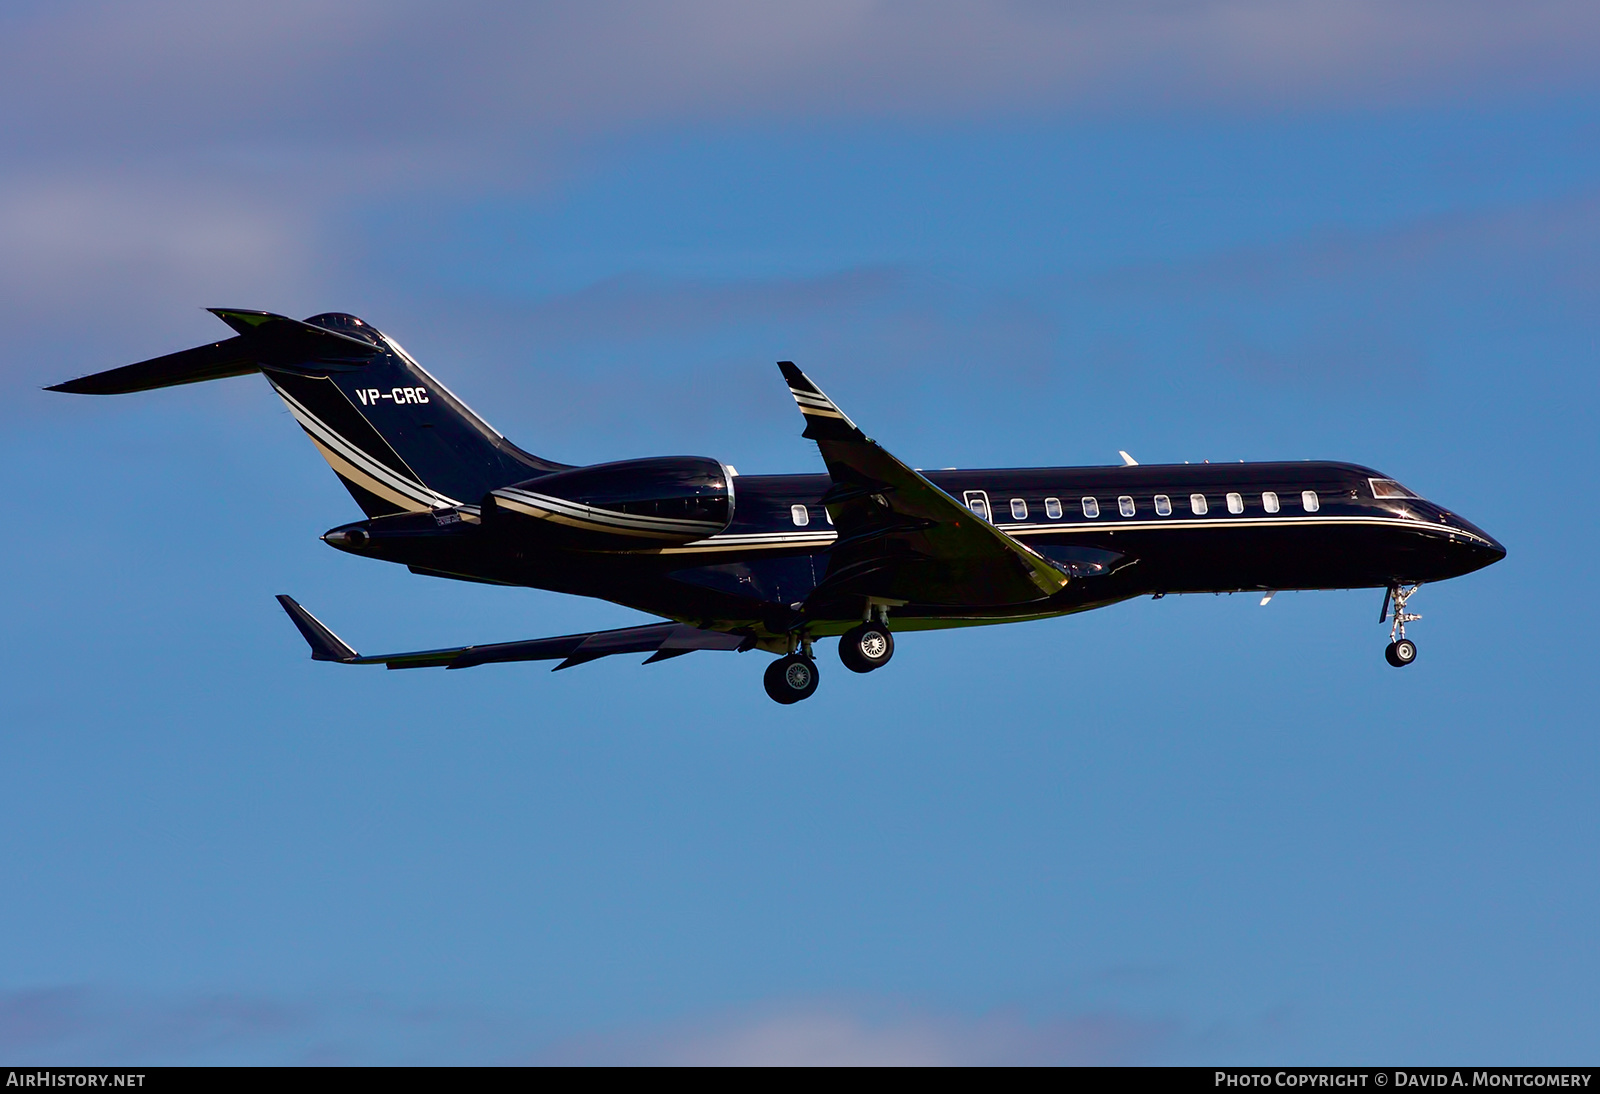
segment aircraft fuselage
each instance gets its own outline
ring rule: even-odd
[[[1139,595],[1387,587],[1431,582],[1472,572],[1503,557],[1505,549],[1485,532],[1447,509],[1410,493],[1380,472],[1352,463],[1309,462],[1197,464],[924,471],[927,479],[1072,575],[1067,587],[1047,599],[983,606],[909,602],[892,607],[898,630],[928,629],[1071,613]],[[344,551],[403,564],[424,573],[594,596],[703,627],[750,626],[775,635],[793,629],[797,609],[823,579],[838,536],[821,501],[832,484],[827,475],[751,476],[736,476],[733,521],[722,533],[682,545],[611,552],[569,550],[525,537],[492,533],[469,511],[381,517],[335,528],[324,538]],[[860,619],[858,615],[805,621],[818,636],[842,632]]]

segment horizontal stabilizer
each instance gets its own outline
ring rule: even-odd
[[[123,394],[249,374],[265,366],[289,368],[311,363],[334,369],[358,367],[382,352],[379,347],[364,340],[271,313],[228,309],[209,309],[239,333],[236,337],[53,385],[45,390],[81,394]]]
[[[46,390],[78,394],[121,394],[250,374],[259,371],[259,366],[242,345],[244,337],[234,337],[224,341],[171,354],[50,386]]]
[[[652,662],[699,650],[739,650],[747,644],[746,636],[702,629],[685,624],[669,622],[612,630],[521,641],[361,657],[288,595],[278,595],[278,600],[312,648],[312,659],[350,664],[383,664],[392,669],[435,667],[459,669],[483,664],[541,660],[560,660],[557,670],[615,654],[650,652]]]

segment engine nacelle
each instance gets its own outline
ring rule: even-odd
[[[534,534],[566,546],[602,550],[643,550],[686,543],[719,533],[731,523],[734,505],[733,478],[721,462],[704,457],[659,457],[593,465],[553,473],[492,491],[482,502],[485,525],[515,534]]]

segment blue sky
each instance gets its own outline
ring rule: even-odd
[[[1593,625],[1596,353],[1600,322],[1600,20],[1586,4],[899,5],[811,5],[384,5],[11,5],[0,18],[0,424],[13,494],[0,770],[0,1051],[57,1062],[871,1061],[940,1062],[1584,1062],[1600,1025]],[[597,601],[433,581],[331,551],[315,538],[356,509],[262,382],[250,378],[100,401],[45,394],[40,385],[221,337],[204,305],[352,311],[379,325],[524,448],[572,462],[694,451],[754,472],[821,469],[771,362],[793,357],[868,430],[914,465],[963,466],[1201,460],[1340,458],[1376,465],[1485,527],[1510,548],[1504,564],[1419,594],[1418,664],[1390,670],[1374,591],[1142,600],[1067,620],[909,637],[886,672],[854,678],[827,652],[816,698],[781,710],[760,692],[758,655],[696,655],[643,669],[620,658],[552,676],[539,665],[393,674],[312,664],[271,595],[292,592],[361,650],[416,648],[626,625],[638,615]]]

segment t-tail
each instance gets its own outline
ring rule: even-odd
[[[238,333],[226,340],[58,384],[47,390],[87,394],[118,394],[262,372],[368,517],[477,504],[489,491],[567,466],[535,457],[513,445],[432,377],[396,342],[353,315],[322,313],[302,322],[267,312],[232,309],[209,309]]]

